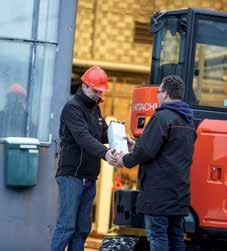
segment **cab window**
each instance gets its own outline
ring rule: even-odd
[[[227,28],[226,23],[216,21],[204,20],[198,20],[198,26],[196,40],[195,62],[194,65],[193,88],[194,94],[195,94],[194,105],[214,107],[220,107],[222,108],[227,107],[227,40]]]

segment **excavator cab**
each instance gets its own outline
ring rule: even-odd
[[[191,170],[191,213],[185,219],[185,233],[192,237],[196,236],[202,238],[221,238],[227,240],[227,153],[226,149],[227,143],[227,14],[209,10],[191,9],[185,9],[159,12],[154,14],[151,19],[151,31],[153,38],[153,46],[150,76],[150,87],[136,87],[133,96],[133,101],[131,117],[131,129],[134,136],[139,138],[147,122],[154,112],[154,108],[157,107],[157,98],[154,94],[164,77],[170,74],[180,75],[185,80],[185,92],[184,101],[188,103],[194,112],[194,121],[197,128],[197,137]],[[114,224],[123,227],[140,228],[144,227],[143,217],[136,213],[135,203],[138,191],[120,190],[115,192],[115,212]]]
[[[227,73],[226,63],[227,57],[227,14],[214,11],[195,9],[187,9],[183,10],[169,11],[155,14],[152,18],[151,30],[153,33],[153,48],[150,81],[150,85],[160,85],[162,78],[167,75],[172,74],[180,75],[184,80],[186,85],[185,100],[194,110],[197,123],[205,118],[212,119],[227,119],[227,83],[226,79]]]

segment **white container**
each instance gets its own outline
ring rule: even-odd
[[[124,124],[116,121],[111,121],[109,125],[107,133],[108,133],[108,137],[109,145],[112,150],[116,150],[118,152],[123,151],[124,153],[128,153],[128,147],[127,143],[125,126]]]

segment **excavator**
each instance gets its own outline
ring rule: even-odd
[[[184,223],[186,250],[202,250],[211,251],[227,250],[227,13],[210,10],[190,8],[158,12],[152,16],[150,28],[153,39],[153,46],[149,86],[138,87],[134,89],[131,116],[131,132],[136,137],[140,137],[148,121],[154,112],[158,105],[156,94],[157,88],[164,77],[170,74],[180,75],[184,80],[186,87],[184,101],[188,103],[194,112],[194,120],[197,130],[197,136],[190,175],[191,189],[191,206],[189,215],[184,218]],[[135,206],[138,190],[117,190],[114,195],[114,216],[113,223],[121,229],[128,229],[122,235],[108,236],[104,239],[100,250],[106,251],[111,250],[149,250],[149,246],[146,242],[146,238],[138,231],[144,229],[144,222],[143,215],[137,214]]]

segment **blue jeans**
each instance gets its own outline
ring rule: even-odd
[[[92,220],[91,216],[92,212],[92,206],[96,191],[96,185],[94,181],[87,180],[71,176],[58,176],[56,179],[58,186],[60,198],[60,206],[59,215],[55,230],[52,238],[51,247],[51,251],[63,251],[68,244],[68,251],[84,251],[84,244],[87,237],[90,232]]]
[[[169,251],[167,250],[176,251],[185,251],[184,236],[183,216],[155,216],[145,215],[145,223],[147,234],[147,238],[150,244],[150,249],[153,251]]]

